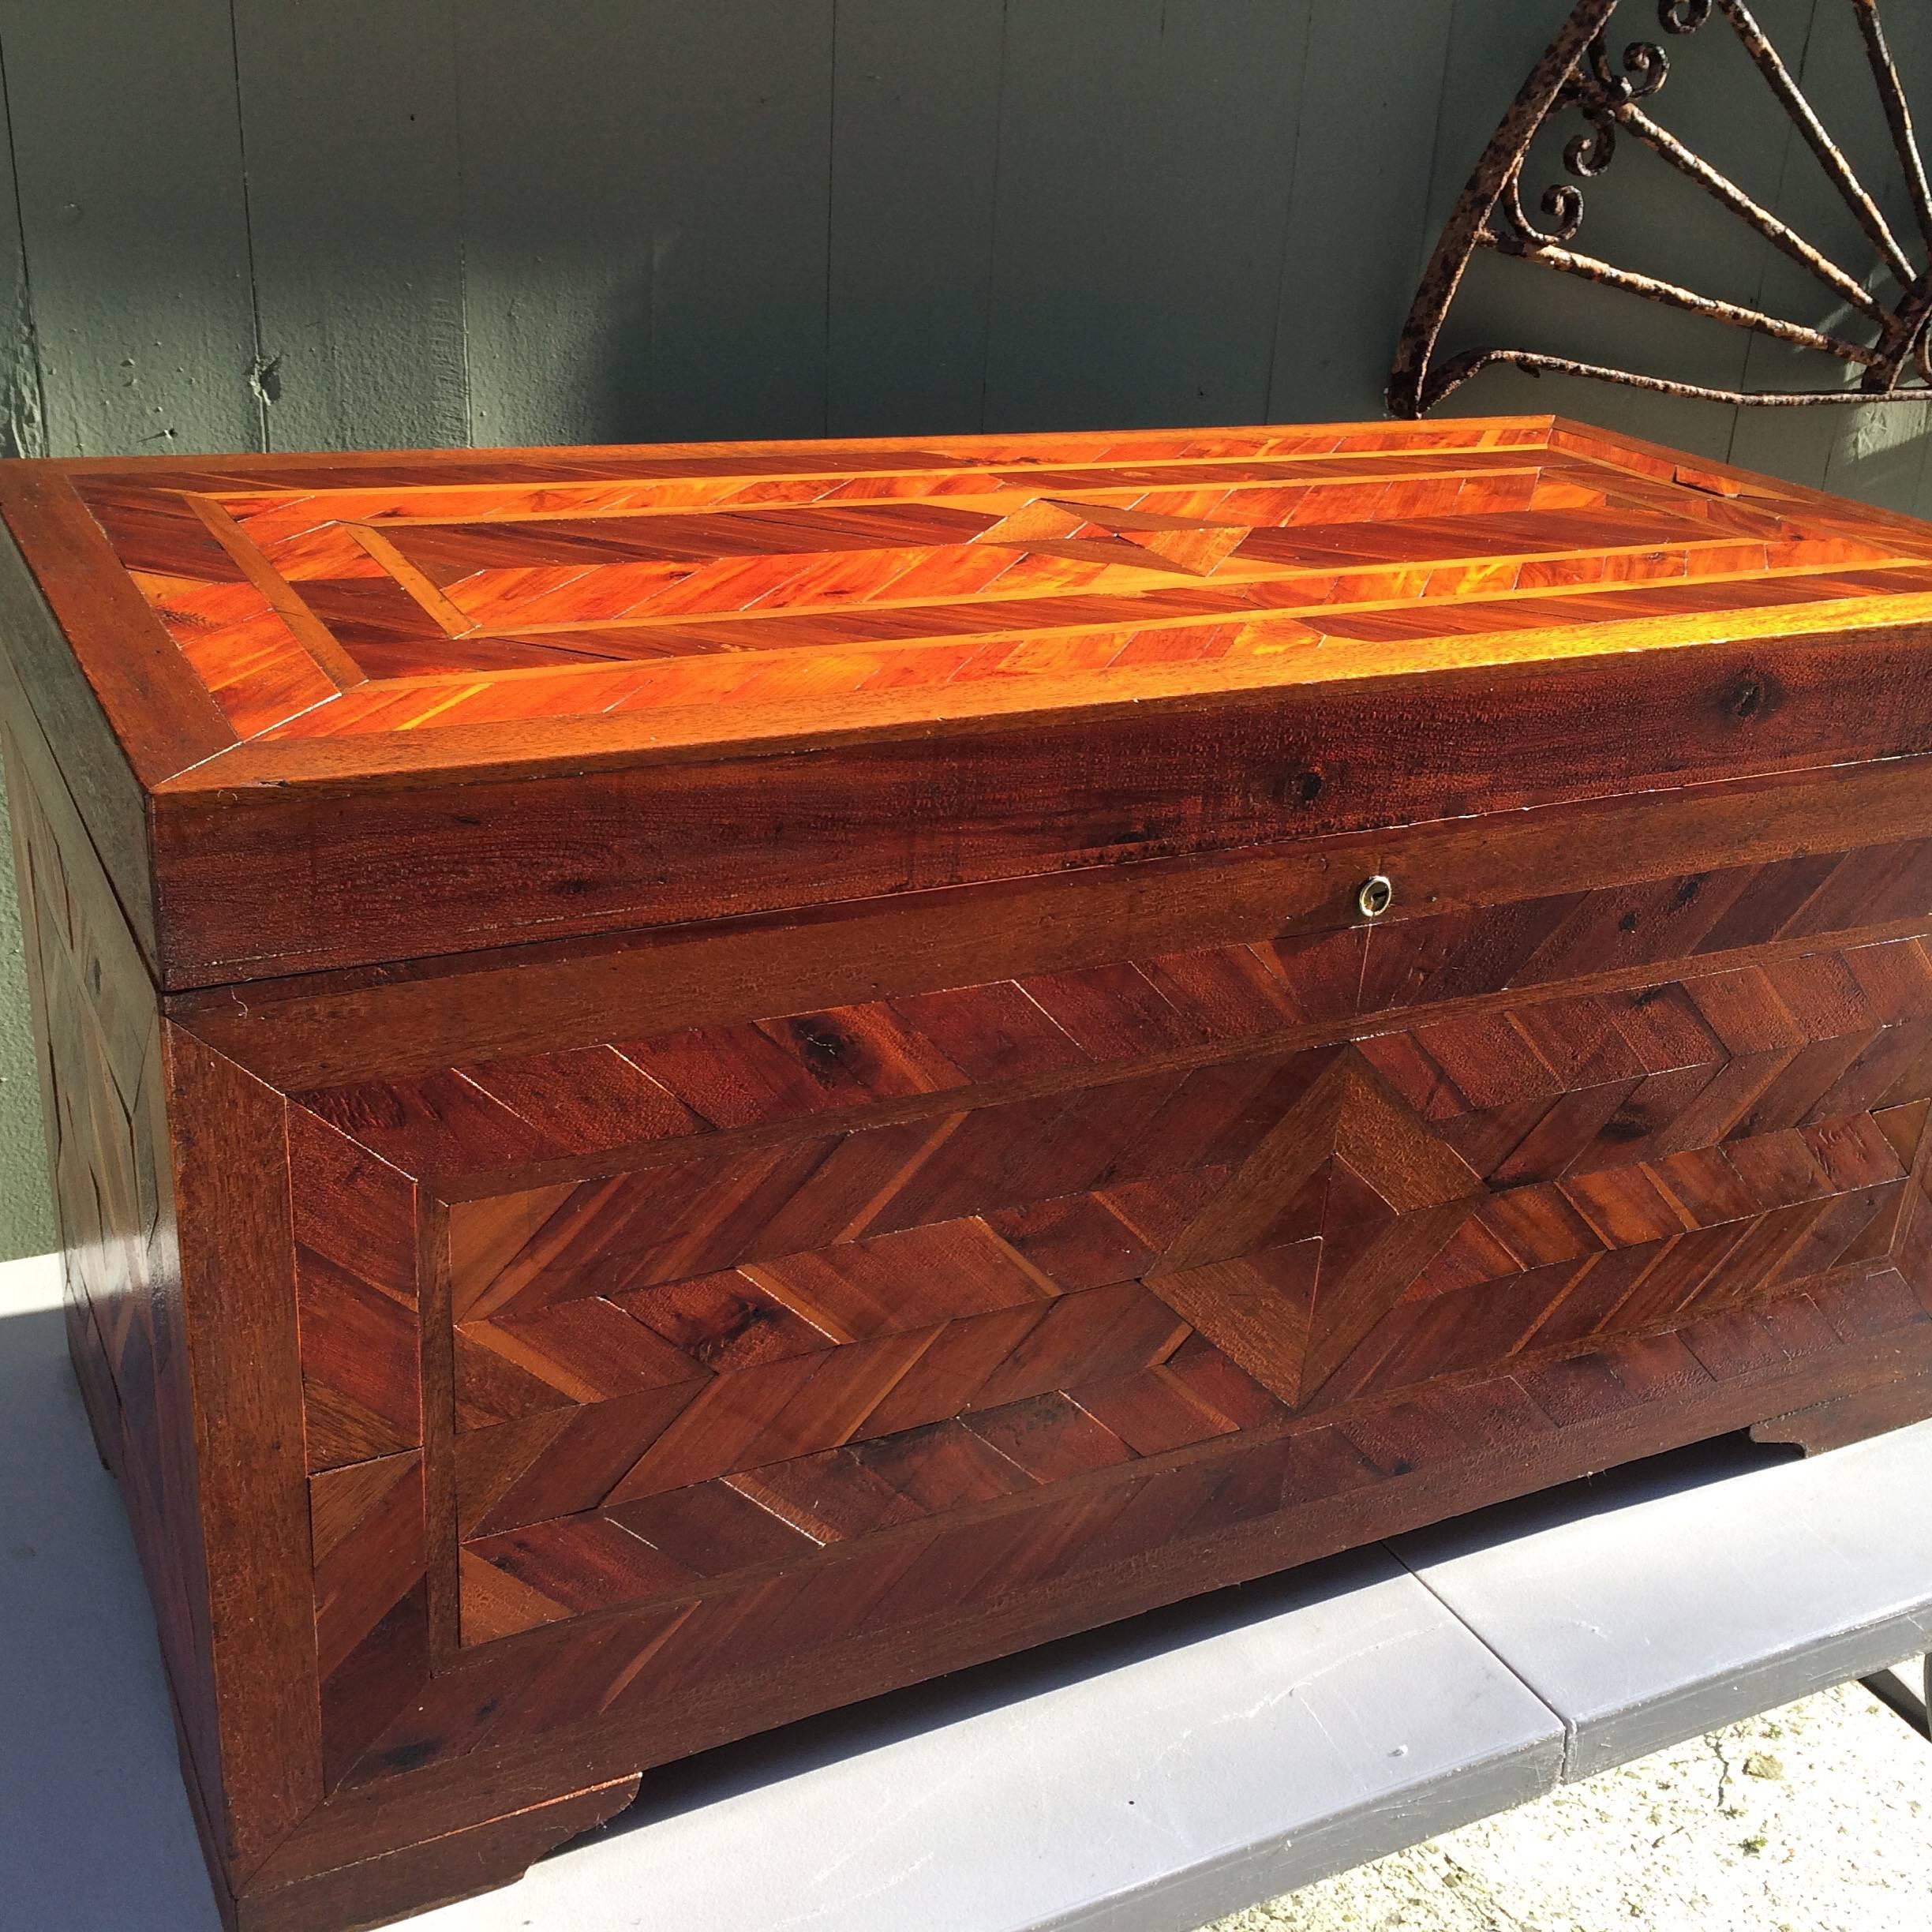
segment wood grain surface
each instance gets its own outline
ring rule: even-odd
[[[29,923],[77,1370],[151,1577],[204,1844],[231,1926],[342,1932],[496,1882],[623,1803],[641,1770],[752,1731],[1729,1428],[1818,1447],[1924,1413],[1932,1381],[1931,532],[1642,445],[1540,420],[1434,428],[43,466],[0,487],[23,556],[4,744]],[[1395,882],[1386,917],[1357,908],[1369,874]]]
[[[1916,523],[1544,417],[1429,425],[547,451],[24,464],[0,481],[4,515],[113,736],[86,760],[88,821],[130,905],[155,899],[152,953],[170,990],[938,886],[1919,751],[1932,746],[1932,712],[1908,666],[1932,604],[1932,538]],[[117,762],[147,796],[140,829],[102,791]],[[21,667],[51,731],[59,675]]]

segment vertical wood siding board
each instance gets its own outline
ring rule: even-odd
[[[832,133],[827,322],[827,429],[833,435],[969,432],[979,428],[983,402],[987,320],[991,273],[1005,0],[838,0]]]
[[[820,407],[818,434],[830,435],[833,231],[837,137],[840,13],[841,0],[827,0],[829,7],[826,88],[825,172],[826,179],[822,291],[821,313]]]
[[[1834,445],[1847,426],[1837,409],[1795,412],[1745,409],[1739,411],[1728,459],[1817,488],[1825,488]],[[1792,126],[1785,140],[1773,184],[1773,211],[1855,274],[1870,252],[1825,174]],[[1821,313],[1825,292],[1810,275],[1767,249],[1762,272],[1750,298],[1754,305],[1771,305],[1800,320]],[[1767,338],[1753,338],[1749,343],[1745,366],[1747,386],[1758,388],[1820,380],[1822,359]],[[1820,107],[1838,85],[1825,77],[1814,56],[1820,6],[1814,0],[1799,33],[1795,20],[1765,20],[1807,92],[1815,92]],[[1869,88],[1870,80],[1861,59],[1856,81]]]
[[[650,437],[814,435],[824,427],[833,80],[833,0],[666,0],[646,10],[654,99],[651,160],[657,223],[650,305],[650,388],[643,433]]]
[[[1430,152],[1422,198],[1422,215],[1412,264],[1415,279],[1418,283],[1432,257],[1440,228],[1462,185],[1458,183],[1438,215],[1437,201],[1442,190],[1446,107],[1449,98],[1458,14],[1464,0],[1449,0],[1446,8],[1440,59],[1436,75],[1436,92],[1429,122]],[[1475,163],[1473,156],[1464,167],[1464,180]]]
[[[1932,519],[1932,423],[1922,420],[1922,433],[1924,443],[1925,458],[1910,500],[1900,506],[1919,518]]]
[[[460,445],[474,447],[477,444],[470,333],[470,275],[467,213],[470,199],[464,132],[464,76],[460,11],[452,2],[444,29],[450,75],[451,146],[455,182],[453,251],[455,258],[457,344],[460,373]]]
[[[36,311],[49,448],[56,453],[259,449],[260,417],[247,382],[253,320],[231,25],[227,0],[185,0],[162,9],[128,0],[78,0],[56,7],[36,0],[0,0],[0,43],[6,50],[22,241],[36,276]]]
[[[980,316],[979,393],[976,430],[982,434],[988,431],[998,266],[1000,258],[1002,187],[1011,103],[1009,73],[1013,44],[1011,0],[1002,0],[999,62],[994,122],[994,152],[990,169],[987,277]]]
[[[0,1170],[9,1177],[6,1213],[0,1219],[0,1256],[44,1254],[59,1244],[52,1204],[52,1140],[43,1124],[54,1118],[50,1052],[41,1002],[30,998],[31,960],[36,942],[31,906],[20,882],[25,878],[23,831],[7,801],[0,799],[0,908],[5,908],[4,923],[0,925],[0,998],[9,1000],[12,1013],[31,1014],[28,1029],[16,1026],[0,1039]]]
[[[1315,0],[1307,0],[1301,6],[1301,31],[1293,73],[1291,103],[1285,103],[1285,118],[1294,128],[1284,174],[1270,353],[1266,378],[1267,417],[1271,422],[1284,420],[1278,399],[1282,383],[1282,365],[1291,313],[1298,322],[1301,306],[1290,307],[1290,289],[1297,265],[1294,223],[1303,178],[1303,148],[1309,126],[1308,80],[1311,43],[1314,36]],[[1383,413],[1382,399],[1379,399],[1372,415]]]
[[[990,427],[1245,421],[1266,413],[1282,230],[1294,136],[1291,85],[1304,34],[1301,9],[1239,0],[1034,0],[1009,14],[1005,110],[1002,122],[987,410]]]
[[[1795,165],[1810,164],[1810,155],[1720,17],[1709,23],[1720,31],[1702,51],[1686,43],[1687,60],[1703,59],[1697,95],[1681,118],[1692,144],[1776,211]],[[1681,206],[1705,225],[1708,242],[1680,260],[1672,279],[1726,297],[1735,289],[1749,301],[1780,308],[1773,294],[1785,277],[1803,284],[1797,313],[1807,316],[1818,309],[1822,286],[1689,182],[1671,178],[1656,199],[1655,221],[1670,221]],[[1765,339],[1693,320],[1690,325],[1714,339],[1705,363],[1724,386],[1753,387],[1753,354],[1774,346]],[[1815,0],[1768,0],[1756,9],[1757,17],[1794,60],[1802,62],[1808,48]],[[1792,417],[1792,410],[1760,412],[1732,405],[1694,405],[1694,419],[1709,433],[1690,447],[1717,456],[1734,450],[1743,420],[1764,414]],[[1685,406],[1652,398],[1645,417],[1669,432],[1673,415]],[[1818,380],[1825,358],[1813,356],[1810,380]],[[1680,62],[1672,80],[1686,69]]]
[[[1731,438],[1728,460],[1822,489],[1833,443],[1841,429],[1831,409],[1798,413],[1784,422],[1784,410],[1739,410]],[[1829,255],[1836,255],[1833,241],[1849,222],[1841,201],[1796,129],[1787,131],[1767,207]],[[1825,291],[1813,277],[1771,249],[1765,249],[1764,271],[1750,298],[1755,306],[1784,301],[1790,315],[1810,316]],[[1745,354],[1745,384],[1748,388],[1765,388],[1796,376],[1818,358],[1765,336],[1754,336]],[[1780,33],[1782,51],[1806,88],[1819,81],[1812,66],[1812,38],[1818,20],[1818,0],[1812,0],[1802,39],[1792,38],[1788,26]],[[1844,265],[1857,273],[1857,260]],[[1820,233],[1820,214],[1828,219]]]
[[[1439,111],[1444,87],[1454,0],[1362,0],[1348,9],[1309,6],[1305,63],[1299,77],[1300,127],[1283,252],[1282,290],[1268,405],[1271,421],[1372,417],[1383,412],[1390,351],[1413,293],[1420,257],[1433,241],[1426,214]]]
[[[249,160],[247,125],[243,112],[240,43],[239,0],[229,0],[229,52],[234,99],[250,332],[251,354],[245,378],[256,421],[256,447],[266,452],[270,447],[268,414],[270,370],[264,351],[261,290],[257,256],[253,178]]]
[[[1828,453],[1823,487],[1897,510],[1911,512],[1926,487],[1932,414],[1924,405],[1906,405],[1842,410]],[[1873,188],[1908,253],[1923,261],[1926,253],[1900,167],[1890,159],[1890,148],[1870,77],[1859,60],[1856,72],[1844,73],[1839,83],[1850,102],[1862,98],[1864,109],[1851,120],[1859,137],[1854,163],[1870,176],[1880,173],[1874,140],[1885,151],[1884,193]],[[1923,155],[1932,140],[1932,11],[1921,6],[1893,6],[1885,12],[1885,33],[1907,95],[1916,108],[1915,130]],[[1814,36],[1841,69],[1848,17],[1832,34]],[[1887,295],[1893,291],[1889,279],[1881,286]]]
[[[5,52],[0,47],[0,315],[7,333],[4,350],[0,352],[0,456],[39,456],[47,454],[45,399],[32,300],[31,274],[25,253]]]
[[[462,155],[462,241],[472,438],[485,446],[614,440],[642,434],[649,381],[649,316],[654,214],[647,157],[650,73],[638,19],[648,10],[612,0],[564,0],[539,9],[518,0],[472,0],[456,16],[459,137]]]
[[[1309,31],[1302,6],[1267,0],[1169,0],[1163,14],[1155,154],[1165,170],[1182,161],[1185,170],[1155,232],[1159,251],[1147,266],[1151,302],[1159,317],[1158,358],[1150,368],[1161,419],[1178,422],[1251,422],[1267,417],[1282,248],[1295,172],[1295,144],[1305,100],[1303,73]],[[1363,414],[1377,413],[1372,390]]]
[[[237,62],[262,370],[259,380],[268,445],[282,448],[406,447],[459,444],[467,440],[452,0],[400,8],[381,0],[347,0],[328,8],[292,9],[275,0],[236,0]]]
[[[700,8],[681,0],[582,0],[541,10],[486,0],[464,11],[462,111],[471,380],[476,434],[482,443],[637,440],[700,436],[812,434],[824,426],[832,66],[832,0],[720,0]]]
[[[1928,446],[1932,444],[1932,408],[1922,402],[1839,410],[1839,431],[1827,454],[1825,487],[1886,507],[1914,514],[1924,486],[1928,466]]]
[[[1760,286],[1776,254],[1751,229],[1653,157],[1641,150],[1619,156],[1619,165],[1637,178],[1621,184],[1622,203],[1599,195],[1590,214],[1600,222],[1612,207],[1626,216],[1619,227],[1596,237],[1612,258],[1664,273],[1674,280],[1723,294]],[[1697,147],[1759,184],[1754,157],[1789,139],[1790,126],[1723,21],[1698,43],[1686,43],[1674,65],[1665,122],[1689,130]],[[1681,318],[1632,298],[1618,296],[1605,311],[1616,316],[1613,334],[1603,324],[1617,360],[1642,369],[1645,354],[1669,358],[1668,366],[1693,380],[1733,388],[1744,382],[1753,336],[1693,317]],[[1653,424],[1683,446],[1717,456],[1729,450],[1739,414],[1735,406],[1687,403],[1636,392],[1612,392],[1621,406],[1601,419],[1637,428],[1640,421]]]
[[[1151,50],[1159,30],[1159,0],[1102,0],[1103,23],[1094,0],[1032,0],[1008,13],[987,351],[986,414],[988,429],[1063,427],[1111,415],[1095,401],[1116,389],[1100,345],[1121,324],[1122,257],[1145,216],[1133,159],[1148,147]],[[1121,416],[1123,423],[1145,421],[1137,412]]]
[[[1485,145],[1503,117],[1522,80],[1545,51],[1559,24],[1557,9],[1496,6],[1494,0],[1453,0],[1436,130],[1435,154],[1427,193],[1427,224],[1431,243],[1447,220]]]
[[[1910,502],[1903,506],[1911,514],[1920,518],[1932,519],[1932,432],[1926,435],[1926,459],[1923,466]]]

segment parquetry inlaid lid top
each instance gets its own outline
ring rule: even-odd
[[[66,466],[65,474],[144,606],[258,772],[322,740],[350,762],[470,760],[483,745],[465,728],[631,724],[630,742],[665,744],[1387,672],[1443,658],[1547,657],[1596,646],[1601,626],[1649,621],[1653,642],[1735,632],[1737,616],[1855,600],[1874,622],[1874,600],[1932,593],[1932,531],[1816,496],[1539,420],[1500,421],[494,454]],[[127,644],[70,631],[85,665]]]
[[[1338,704],[1391,706],[1417,674],[1551,669],[1691,645],[1757,640],[1773,676],[1782,642],[1932,623],[1932,528],[1550,417],[1434,423],[614,449],[11,464],[0,479],[0,507],[150,816],[154,870],[166,873],[171,826],[204,852],[219,826],[192,811],[284,799],[763,761],[788,753],[957,745],[964,733],[1121,733],[1127,721],[1265,701],[1279,746],[1169,740],[1174,769],[1120,764],[1067,736],[1052,782],[1002,777],[941,793],[915,777],[874,794],[874,823],[937,826],[1024,811],[1005,858],[972,862],[928,848],[847,878],[833,829],[796,860],[814,883],[789,903],[1380,823],[1512,800],[1477,769],[1504,772],[1493,704],[1473,697],[1461,713],[1485,740],[1442,746],[1470,784],[1397,799],[1361,759],[1317,770]],[[475,918],[436,937],[410,926],[429,883],[373,856],[401,822],[366,823],[354,903],[324,891],[298,848],[338,839],[343,822],[320,819],[279,834],[289,889],[310,891],[309,936],[280,964],[462,948],[498,926]],[[561,863],[549,932],[784,903],[777,888],[645,904],[643,886],[675,869],[668,841],[724,822],[690,804],[687,818],[606,815],[599,837],[666,842],[612,911],[590,915],[605,847]],[[436,865],[522,866],[532,826],[466,792]],[[1412,773],[1434,755],[1424,698],[1375,740]],[[44,687],[16,661],[50,739],[75,728],[73,692]],[[1641,782],[1635,751],[1574,788],[1574,796]],[[1763,769],[1830,760],[1829,748],[1765,742]],[[1740,717],[1777,708],[1755,663],[1737,689]],[[1104,796],[1118,822],[1048,837]],[[826,826],[829,779],[783,824]],[[1262,805],[1305,806],[1320,792],[1321,812],[1273,822]],[[1703,776],[1726,776],[1731,751],[1705,749]],[[346,921],[370,925],[362,941],[322,943]],[[234,867],[209,892],[242,890],[240,833]],[[410,907],[380,905],[392,872]],[[733,822],[741,843],[761,837],[754,814]]]

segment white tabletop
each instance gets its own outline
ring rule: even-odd
[[[612,1828],[546,1860],[522,1885],[414,1920],[428,1932],[686,1927],[708,1932],[1024,1932],[1039,1927],[1178,1932],[1683,1738],[1932,1646],[1932,1424],[1803,1463],[1721,1443],[949,1678],[647,1775],[638,1803]],[[217,1932],[180,1776],[144,1594],[112,1481],[96,1462],[67,1368],[54,1262],[0,1264],[0,1877],[10,1921],[48,1932],[138,1925],[149,1932]]]

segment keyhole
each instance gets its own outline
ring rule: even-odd
[[[1394,891],[1392,882],[1387,876],[1377,874],[1362,882],[1357,896],[1357,904],[1361,915],[1372,919],[1385,914],[1393,902]]]

